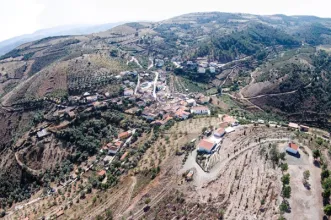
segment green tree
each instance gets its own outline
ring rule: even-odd
[[[111,210],[109,209],[107,209],[106,212],[106,219],[109,220],[113,220],[113,214]]]
[[[324,207],[324,212],[327,216],[331,216],[331,205],[329,204]]]
[[[305,181],[308,181],[310,176],[310,172],[311,171],[308,170],[304,171],[303,176]]]
[[[291,187],[287,185],[285,186],[283,186],[282,193],[283,197],[288,198],[290,198],[291,194]]]
[[[281,168],[282,172],[289,170],[288,169],[288,164],[286,163],[282,164],[281,163]]]
[[[291,209],[290,208],[288,201],[284,199],[280,205],[279,208],[281,212],[282,213],[287,212]]]
[[[322,183],[322,186],[324,190],[330,191],[331,189],[331,177],[327,177],[329,178],[324,179]]]
[[[283,184],[284,185],[285,185],[289,184],[290,180],[290,174],[286,174],[282,176],[281,180]]]
[[[315,160],[321,156],[320,150],[316,149],[317,150],[313,150],[313,157]]]
[[[273,165],[276,165],[274,164],[278,165],[279,161],[279,152],[276,145],[272,145],[271,149],[269,153],[271,161],[273,162]]]
[[[330,171],[326,169],[324,169],[323,171],[322,169],[321,176],[322,181],[330,176]]]

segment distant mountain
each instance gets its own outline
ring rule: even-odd
[[[75,35],[83,35],[100,32],[108,30],[116,26],[123,24],[122,22],[118,22],[116,23],[112,23],[97,25],[74,25],[60,26],[58,27],[39,30],[31,34],[28,34],[15,37],[9,39],[4,41],[0,42],[0,56],[5,54],[10,51],[22,44],[33,41],[52,36]]]

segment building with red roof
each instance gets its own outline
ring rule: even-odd
[[[286,149],[286,150],[288,153],[297,154],[298,152],[299,146],[296,144],[292,142],[290,143],[289,143]]]
[[[211,141],[206,139],[202,139],[199,143],[198,147],[198,151],[204,153],[212,153],[212,151],[215,147],[216,145],[215,143]]]
[[[225,132],[225,129],[221,127],[222,128],[217,129],[214,133],[214,136],[219,138],[224,136]]]
[[[105,176],[106,172],[105,170],[102,170],[98,172],[97,175],[100,176]]]

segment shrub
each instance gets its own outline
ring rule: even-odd
[[[290,198],[291,194],[291,187],[287,185],[285,186],[283,186],[282,193],[283,197],[288,198]]]
[[[285,185],[289,184],[290,180],[290,174],[286,174],[282,176],[284,177],[281,178],[281,180],[283,184],[284,185]]]

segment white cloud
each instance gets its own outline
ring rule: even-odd
[[[0,12],[0,26],[2,30],[0,34],[0,40],[18,35],[32,32],[38,29],[71,24],[97,24],[124,21],[150,20],[154,21],[168,18],[186,13],[204,11],[240,12],[258,14],[276,14],[299,15],[315,15],[323,17],[331,16],[329,10],[331,4],[330,0],[315,0],[312,5],[312,0],[275,0],[271,1],[267,0],[210,0],[167,0],[163,1],[141,0],[0,0],[1,9]]]

